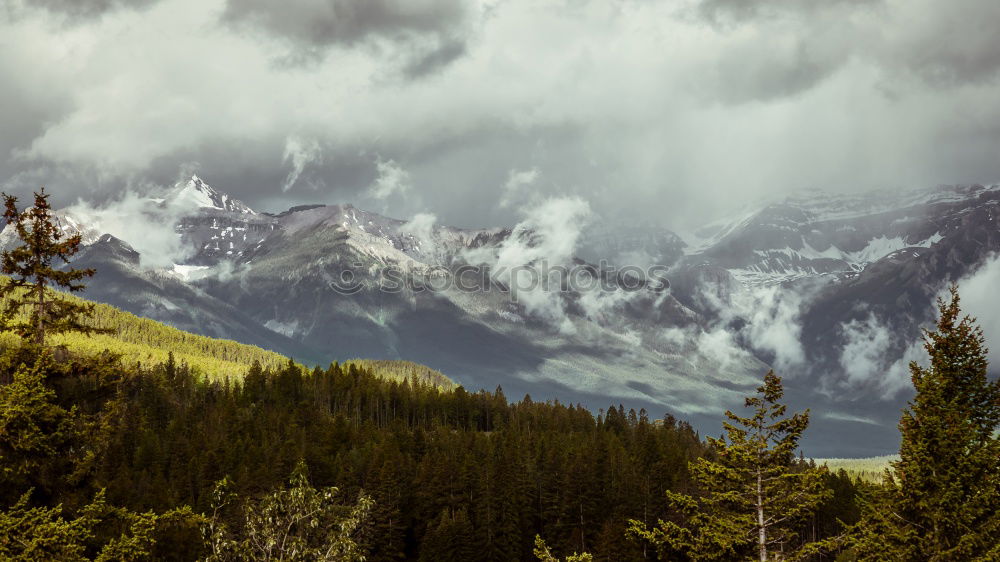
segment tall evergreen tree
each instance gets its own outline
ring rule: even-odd
[[[429,525],[425,538],[421,546],[419,560],[423,562],[464,562],[476,559],[474,531],[465,509],[454,511],[444,508],[438,518]]]
[[[54,457],[66,454],[71,442],[73,431],[72,413],[56,404],[56,392],[45,384],[46,373],[52,361],[48,353],[42,352],[31,367],[23,364],[16,368],[10,383],[0,385],[0,483],[18,482],[26,478],[37,486],[37,479],[43,475],[47,462]],[[6,499],[8,488],[0,486],[0,500]],[[16,353],[8,351],[0,361],[7,361]]]
[[[865,506],[862,520],[851,538],[855,552],[864,560],[912,560],[947,561],[1000,560],[1000,439],[996,434],[1000,421],[1000,383],[987,378],[987,352],[983,335],[974,318],[962,316],[957,286],[951,286],[949,301],[938,299],[939,317],[935,331],[925,331],[924,346],[930,358],[929,366],[923,367],[914,362],[909,365],[916,394],[903,413],[899,426],[902,438],[899,459],[887,475],[888,486],[883,493]]]
[[[702,458],[690,464],[691,478],[699,493],[693,495],[666,491],[668,500],[681,516],[679,521],[660,521],[656,528],[649,528],[640,521],[631,520],[630,534],[651,542],[663,560],[720,561],[745,560],[789,560],[798,558],[803,547],[794,530],[830,495],[823,482],[824,469],[817,469],[796,461],[795,452],[798,442],[808,423],[808,411],[785,416],[787,407],[779,402],[783,395],[781,379],[769,371],[756,395],[746,398],[745,405],[753,410],[751,417],[741,417],[727,410],[724,426],[728,438],[708,439],[717,451],[717,459]]]
[[[80,234],[65,237],[53,215],[48,200],[49,195],[42,189],[34,194],[34,206],[23,211],[18,210],[16,197],[2,193],[5,206],[4,218],[8,225],[12,225],[23,244],[0,255],[0,272],[12,276],[0,290],[0,295],[7,301],[0,315],[0,328],[12,331],[36,345],[43,345],[46,335],[70,331],[85,333],[109,332],[83,323],[83,318],[93,313],[94,304],[75,302],[60,296],[49,287],[60,288],[73,292],[83,290],[82,280],[94,274],[92,269],[58,269],[58,260],[65,264],[79,251],[81,242]],[[22,311],[25,307],[31,310],[29,317],[25,321]]]

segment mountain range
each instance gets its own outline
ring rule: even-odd
[[[98,269],[84,296],[193,332],[258,345],[312,364],[354,358],[414,360],[439,370],[469,388],[503,388],[507,396],[580,402],[595,409],[621,403],[659,415],[667,411],[690,420],[701,430],[717,433],[720,412],[737,406],[770,367],[784,375],[791,405],[814,412],[806,447],[813,456],[865,456],[893,451],[898,437],[895,423],[908,395],[906,361],[920,358],[919,331],[933,319],[935,297],[951,282],[969,279],[985,269],[1000,246],[1000,185],[947,186],[904,192],[834,195],[812,192],[761,206],[682,236],[664,227],[577,220],[571,201],[554,200],[539,205],[524,221],[507,228],[460,229],[441,225],[429,214],[402,221],[347,205],[309,205],[277,213],[261,213],[194,176],[164,193],[98,208],[80,204],[57,213],[65,230],[83,234],[84,246],[73,265]],[[553,268],[576,276],[541,285]],[[4,248],[16,242],[9,228],[0,235]]]

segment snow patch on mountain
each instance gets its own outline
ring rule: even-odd
[[[936,233],[925,240],[911,244],[907,243],[904,238],[900,236],[889,238],[882,236],[871,240],[866,247],[857,252],[845,252],[844,257],[855,263],[861,264],[870,263],[906,248],[913,247],[928,248],[944,238],[940,233]]]
[[[173,264],[171,271],[173,274],[183,281],[191,281],[203,277],[203,273],[211,268],[208,266]]]

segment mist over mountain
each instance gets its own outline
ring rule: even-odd
[[[194,332],[259,345],[308,362],[323,363],[355,357],[405,359],[428,364],[470,388],[502,386],[508,395],[579,402],[595,410],[616,403],[684,416],[710,432],[722,410],[738,406],[768,368],[783,374],[793,404],[813,408],[813,428],[805,446],[810,454],[828,456],[879,454],[896,447],[895,419],[908,396],[908,361],[921,358],[920,329],[930,321],[935,297],[953,280],[970,287],[966,308],[981,317],[989,338],[997,326],[988,288],[999,272],[992,254],[1000,248],[1000,186],[948,186],[905,192],[844,196],[811,193],[785,199],[682,235],[661,224],[607,222],[585,201],[574,197],[550,198],[523,209],[520,221],[510,227],[466,229],[443,226],[430,213],[400,220],[348,205],[305,205],[274,213],[259,212],[195,176],[162,193],[128,196],[101,206],[79,203],[59,213],[66,230],[83,232],[86,247],[74,264],[99,270],[85,296]],[[534,283],[559,266],[577,276],[572,282]]]

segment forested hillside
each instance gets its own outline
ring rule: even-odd
[[[356,539],[370,560],[530,560],[534,536],[542,535],[556,553],[588,550],[603,560],[643,559],[645,547],[624,535],[629,518],[651,523],[671,516],[662,493],[688,487],[688,462],[713,452],[688,425],[671,417],[652,419],[645,413],[612,408],[599,417],[576,405],[534,403],[529,397],[511,404],[501,391],[469,393],[460,386],[451,392],[425,383],[382,379],[354,365],[306,371],[289,361],[277,369],[251,367],[243,380],[199,377],[192,369],[170,362],[129,368],[101,358],[45,367],[47,383],[55,390],[54,402],[67,409],[74,405],[101,423],[68,439],[60,451],[68,456],[45,457],[16,489],[35,488],[34,497],[47,504],[79,505],[102,488],[109,503],[137,512],[166,512],[183,504],[197,513],[211,514],[216,483],[227,476],[237,494],[254,498],[283,486],[299,460],[304,460],[313,486],[338,486],[344,498],[355,498],[363,491],[375,502]],[[843,475],[827,477],[836,494],[810,524],[810,531],[825,536],[839,531],[838,518],[851,518],[855,486]],[[209,546],[170,544],[197,530],[158,529],[156,555],[185,561],[207,555]],[[28,358],[25,350],[11,348],[3,361],[3,375]],[[110,376],[119,390],[112,397],[93,390]]]
[[[185,364],[203,375],[215,378],[242,377],[254,360],[267,368],[278,368],[289,360],[274,352],[229,340],[215,339],[186,332],[146,318],[140,317],[107,304],[93,302],[71,295],[63,295],[69,301],[93,305],[91,323],[98,328],[112,332],[86,335],[72,332],[52,336],[52,346],[64,346],[74,353],[92,355],[107,351],[120,356],[123,363],[128,365],[164,363],[172,353],[177,364]],[[423,381],[449,388],[456,385],[446,375],[422,365],[407,361],[354,359],[348,362],[367,368],[381,377],[399,380],[417,377]],[[18,337],[8,332],[0,332],[0,344],[6,347],[17,344]],[[7,302],[0,299],[0,308]],[[0,283],[6,278],[0,275]]]

